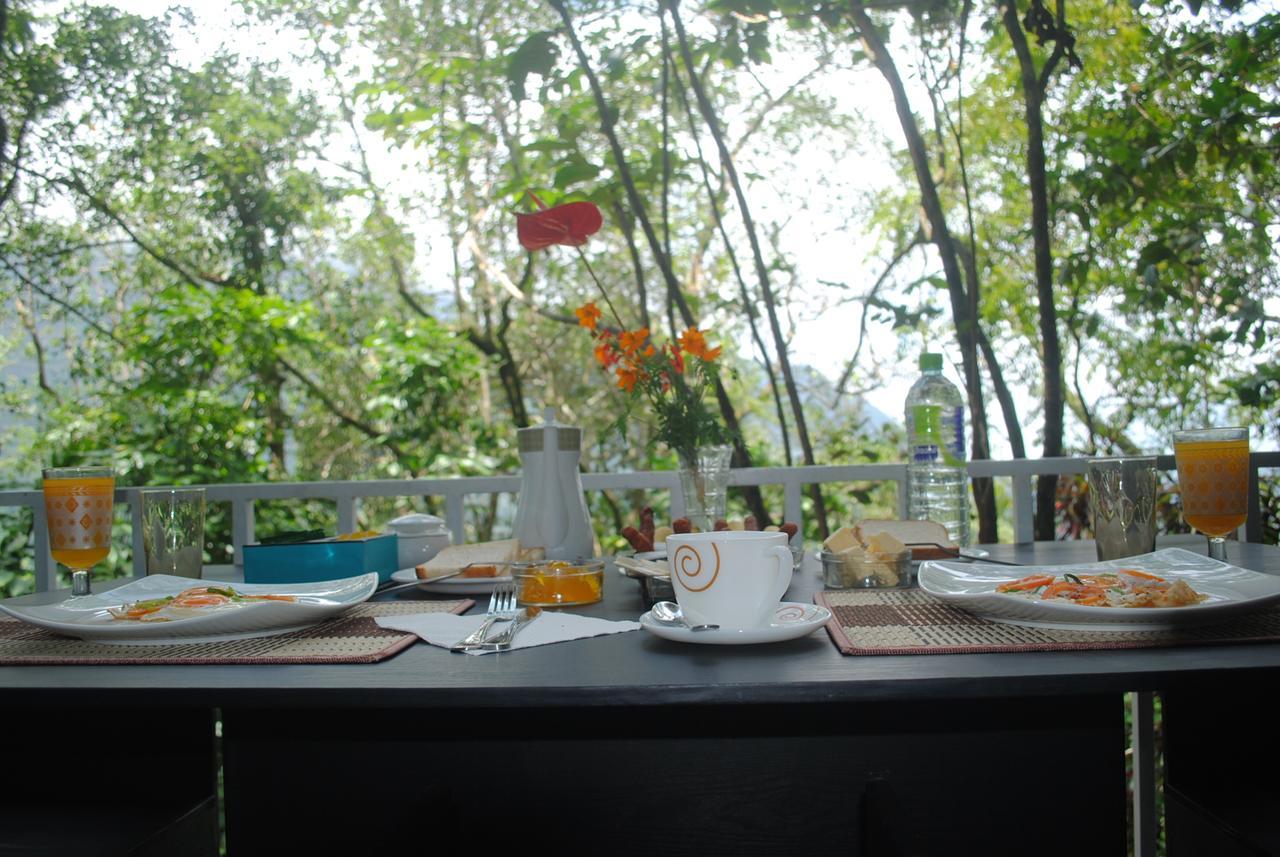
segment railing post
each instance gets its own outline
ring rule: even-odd
[[[130,507],[132,545],[133,555],[132,561],[134,577],[138,578],[145,577],[147,573],[144,536],[144,525],[142,515],[142,501],[140,489],[132,489],[124,493],[126,502]]]
[[[245,544],[251,543],[255,540],[254,523],[254,498],[248,498],[236,498],[231,501],[232,513],[233,562],[238,571],[243,572],[244,562],[243,549]]]
[[[56,565],[52,558],[46,510],[43,502],[37,500],[32,502],[35,573],[35,587],[37,592],[45,592],[54,589]]]
[[[1133,854],[1137,857],[1156,857],[1158,819],[1156,813],[1155,786],[1154,695],[1151,691],[1138,691],[1131,694],[1131,729],[1133,784]]]
[[[465,544],[465,524],[464,495],[460,493],[450,493],[445,496],[446,518],[446,523],[451,533],[455,544]]]
[[[790,474],[784,484],[784,517],[781,523],[793,522],[801,527],[803,523],[803,484],[798,473]]]
[[[909,516],[909,472],[905,463],[902,467],[902,474],[897,478],[898,492],[898,516],[899,520],[907,520]]]
[[[1247,518],[1244,528],[1244,537],[1246,541],[1258,543],[1262,542],[1263,527],[1259,475],[1259,459],[1255,456],[1250,456],[1248,471],[1248,497]]]
[[[1014,543],[1027,543],[1035,540],[1032,474],[1024,471],[1012,474],[1012,510],[1014,530]]]
[[[670,515],[673,520],[687,516],[687,511],[682,490],[678,489],[671,489],[670,510]]]
[[[336,498],[338,522],[338,534],[356,532],[357,506],[358,501],[355,496],[344,496]]]

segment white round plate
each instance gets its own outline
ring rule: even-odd
[[[795,602],[781,602],[775,612],[772,620],[768,625],[758,628],[735,630],[720,629],[697,631],[657,622],[648,611],[639,618],[641,627],[657,636],[673,641],[717,645],[742,645],[778,642],[806,636],[823,625],[833,617],[829,609],[818,605]]]
[[[921,589],[953,605],[993,621],[1050,628],[1109,631],[1140,631],[1209,624],[1260,609],[1280,600],[1280,576],[1243,569],[1178,548],[1171,548],[1119,560],[1074,565],[1014,567],[940,560],[922,562],[917,579]],[[1059,601],[1047,601],[994,591],[999,584],[1034,574],[1092,573],[1123,568],[1135,569],[1170,579],[1182,578],[1198,592],[1209,597],[1199,604],[1172,608],[1131,608],[1083,606]]]
[[[150,575],[109,590],[48,605],[13,605],[0,602],[0,610],[20,620],[59,633],[90,641],[129,644],[177,642],[199,642],[274,634],[314,624],[367,600],[376,590],[379,575],[372,573],[350,578],[302,584],[231,584],[238,593],[249,594],[295,595],[295,602],[252,602],[172,621],[146,622],[113,619],[108,609],[131,602],[173,595],[201,585],[217,585],[217,581],[202,581],[167,575]]]
[[[509,582],[513,579],[509,573],[504,576],[485,578],[474,578],[454,577],[434,582],[423,581],[418,588],[424,591],[439,594],[455,594],[459,595],[486,594],[492,592],[495,584]],[[418,579],[414,567],[396,571],[391,576],[391,580],[400,583],[411,583]]]

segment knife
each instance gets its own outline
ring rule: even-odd
[[[430,584],[441,580],[453,578],[462,574],[465,569],[460,569],[455,571],[439,575],[429,578],[417,578],[409,582],[393,584],[376,591],[380,594],[417,586],[424,584]]]
[[[521,629],[534,621],[543,612],[540,607],[532,606],[520,611],[512,622],[498,635],[472,647],[468,650],[491,651],[500,652],[510,650],[515,636]]]

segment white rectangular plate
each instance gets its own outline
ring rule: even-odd
[[[1081,630],[1137,631],[1210,624],[1267,607],[1280,599],[1280,576],[1243,569],[1181,549],[1173,548],[1119,560],[1073,565],[1016,567],[948,561],[928,561],[921,564],[918,578],[921,589],[951,604],[992,621],[1051,628],[1073,628]],[[1124,568],[1136,569],[1172,580],[1181,578],[1208,598],[1199,604],[1173,608],[1131,608],[1082,606],[1059,601],[1046,601],[994,591],[999,584],[1034,574],[1093,573]]]
[[[488,594],[492,592],[497,583],[509,583],[514,579],[509,572],[505,575],[485,578],[466,578],[459,576],[437,581],[423,580],[418,588],[423,591],[438,594],[461,595]],[[397,583],[411,583],[418,580],[414,567],[396,571],[391,576],[391,580]]]
[[[167,575],[150,575],[107,591],[48,605],[0,604],[0,609],[19,620],[62,634],[96,642],[141,644],[222,640],[279,633],[317,623],[367,600],[378,586],[378,574],[372,573],[350,578],[302,584],[230,584],[242,594],[272,594],[296,596],[296,602],[254,602],[173,621],[149,622],[113,619],[107,609],[132,602],[178,594],[187,589],[203,585],[202,581]]]

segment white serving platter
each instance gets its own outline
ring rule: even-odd
[[[1251,571],[1176,547],[1119,560],[1059,566],[1010,566],[937,560],[920,563],[918,578],[921,589],[949,603],[992,621],[1060,629],[1123,631],[1152,630],[1210,624],[1268,607],[1280,600],[1280,576]],[[1126,568],[1135,569],[1171,580],[1181,578],[1208,598],[1199,604],[1170,608],[1136,608],[1083,606],[1060,601],[1045,601],[1021,595],[995,592],[997,585],[1034,574],[1092,573]]]
[[[340,613],[368,599],[378,587],[378,574],[372,573],[337,580],[296,584],[229,584],[239,593],[251,595],[292,595],[296,602],[270,601],[244,603],[170,621],[147,622],[114,619],[107,608],[119,608],[122,604],[173,595],[200,585],[224,585],[168,575],[150,575],[101,593],[69,598],[57,604],[33,605],[0,603],[0,610],[17,619],[59,633],[90,641],[132,644],[217,641],[281,633],[310,625]]]

